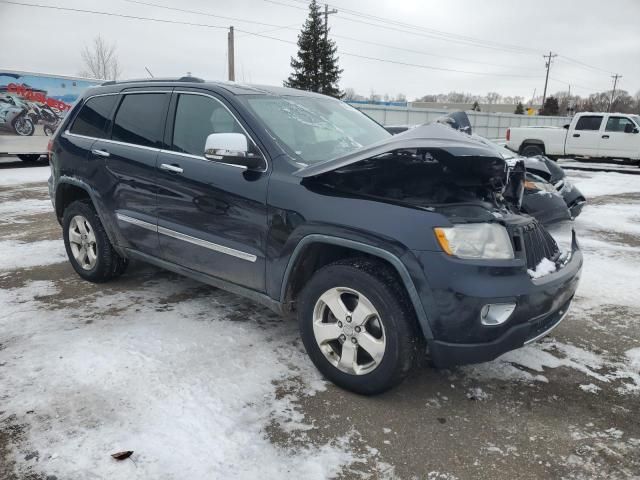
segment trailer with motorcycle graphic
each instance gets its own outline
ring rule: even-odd
[[[41,155],[46,153],[48,137],[52,135],[64,117],[71,109],[73,104],[87,88],[101,84],[102,80],[17,71],[0,70],[0,155],[16,155],[26,161],[35,161]]]

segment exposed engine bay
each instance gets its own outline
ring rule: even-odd
[[[341,191],[435,210],[449,210],[448,206],[468,206],[506,213],[518,213],[522,199],[524,172],[524,164],[520,161],[506,161],[498,156],[455,156],[443,149],[423,148],[410,148],[391,151],[317,176],[313,182]]]

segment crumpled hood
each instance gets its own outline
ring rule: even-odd
[[[346,155],[304,167],[294,172],[295,176],[303,178],[313,177],[357,163],[392,151],[406,149],[423,149],[444,152],[454,163],[457,158],[461,167],[466,168],[470,166],[475,170],[482,170],[485,166],[491,171],[491,175],[501,172],[505,176],[507,172],[507,162],[495,148],[490,147],[468,135],[453,129],[443,124],[435,123],[416,127],[377,143],[364,147]]]

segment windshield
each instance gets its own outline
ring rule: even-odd
[[[343,102],[330,98],[293,96],[248,95],[240,97],[241,101],[262,121],[271,133],[296,160],[307,165],[333,159],[350,153],[360,148],[392,136],[384,128],[354,108]]]
[[[632,117],[637,125],[640,126],[640,116],[638,115],[634,115],[630,116]]]

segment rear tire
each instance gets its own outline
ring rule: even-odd
[[[105,230],[95,209],[89,200],[79,200],[72,203],[65,209],[63,217],[63,236],[67,255],[75,271],[84,279],[96,283],[106,282],[123,274],[128,266],[128,260],[117,253],[110,242]]]
[[[529,145],[524,146],[521,151],[522,156],[527,157],[533,157],[539,155],[544,155],[544,151],[542,147],[538,145],[533,144],[529,144]]]
[[[313,363],[326,378],[342,388],[361,394],[370,395],[381,393],[400,383],[414,366],[420,343],[415,313],[404,290],[392,270],[383,263],[357,258],[339,261],[324,267],[316,272],[300,294],[298,301],[298,319],[301,336],[307,352]],[[340,303],[335,303],[335,298],[340,299]]]

